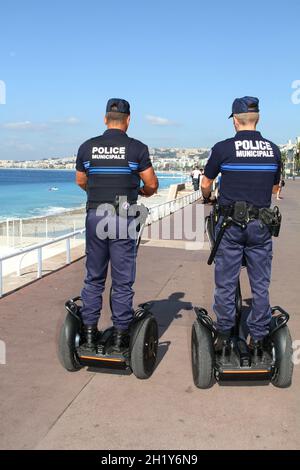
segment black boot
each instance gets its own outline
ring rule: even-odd
[[[130,338],[129,331],[127,330],[123,330],[115,329],[114,333],[112,349],[112,352],[117,353],[121,353],[128,349],[129,348]]]
[[[83,348],[91,350],[91,351],[96,350],[98,336],[99,332],[98,333],[97,325],[84,325],[83,330],[83,342],[82,346]]]
[[[215,352],[223,355],[227,355],[230,353],[231,347],[231,339],[232,333],[230,329],[228,332],[218,332],[216,344],[215,342]]]
[[[251,337],[250,339],[249,348],[253,355],[254,361],[255,361],[262,358],[263,354],[264,344],[264,339],[259,340],[255,340]]]

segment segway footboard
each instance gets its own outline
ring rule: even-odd
[[[247,367],[240,367],[238,355],[230,357],[228,361],[228,365],[224,364],[221,362],[217,362],[215,371],[216,379],[220,382],[271,382],[273,375],[273,368],[272,364],[267,365],[264,363],[260,363],[256,365],[252,365]]]
[[[148,309],[143,307],[136,310],[134,319],[130,329],[130,343],[128,348],[121,353],[112,353],[111,348],[113,343],[114,327],[109,328],[99,335],[99,339],[97,343],[97,352],[92,353],[81,348],[78,348],[78,354],[81,365],[92,367],[116,369],[130,369],[138,379],[144,379],[149,378],[152,374],[156,366],[158,343],[158,326],[155,318]]]
[[[213,384],[213,377],[219,382],[248,382],[273,383],[275,387],[285,388],[291,385],[293,372],[292,351],[292,340],[287,325],[289,315],[279,306],[272,308],[272,317],[270,333],[265,342],[262,353],[257,358],[247,344],[245,340],[234,335],[229,349],[216,352],[215,347],[217,332],[213,321],[204,308],[195,308],[197,319],[192,328],[192,362],[194,382],[198,388],[210,388]]]
[[[86,350],[82,345],[77,350],[80,362],[83,366],[103,368],[118,369],[126,369],[129,365],[129,351],[125,351],[122,353],[112,353],[111,349],[112,349],[114,331],[113,327],[107,329],[103,332],[99,332],[99,338],[97,342],[97,351],[91,352],[90,350]]]
[[[152,374],[156,366],[158,345],[158,326],[155,318],[149,309],[149,305],[145,304],[137,309],[130,330],[130,342],[129,347],[118,353],[112,350],[114,338],[114,328],[111,327],[102,332],[99,332],[97,343],[97,349],[93,351],[84,347],[82,340],[82,327],[80,297],[77,297],[66,302],[65,307],[68,313],[62,327],[59,342],[59,355],[60,361],[64,368],[70,371],[75,371],[85,366],[90,367],[117,369],[131,369],[135,376],[142,379],[149,378]]]

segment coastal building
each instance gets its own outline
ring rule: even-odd
[[[284,165],[284,173],[285,177],[290,178],[295,178],[299,174],[300,168],[299,153],[300,155],[300,137],[296,137],[294,143],[291,139],[285,144],[279,146],[282,154]]]
[[[202,164],[208,154],[208,149],[198,149],[194,148],[190,149],[168,148],[150,148],[150,155],[155,170],[173,171],[187,171],[194,167],[197,164]],[[9,160],[0,160],[0,168],[21,168],[28,169],[32,168],[43,169],[75,169],[76,155],[73,155],[68,157],[58,157],[46,158],[39,160],[27,160],[23,161]]]

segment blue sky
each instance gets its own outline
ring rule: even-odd
[[[300,2],[296,0],[285,2],[264,1],[240,2],[235,0],[206,2],[190,0],[113,1],[91,0],[46,0],[42,2],[33,0],[11,0],[2,3],[0,9],[0,80],[6,83],[6,105],[0,104],[0,158],[29,159],[72,154],[83,141],[103,131],[103,116],[107,99],[111,97],[123,97],[130,101],[132,108],[132,123],[129,134],[152,146],[165,147],[207,147],[233,134],[232,121],[227,119],[234,97],[247,95],[259,96],[261,102],[261,132],[279,144],[300,134],[300,106],[292,103],[292,83],[300,78],[299,62],[300,50],[299,30]]]

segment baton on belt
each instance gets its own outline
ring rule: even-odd
[[[225,231],[229,226],[233,224],[243,229],[243,230],[246,229],[247,225],[245,222],[240,222],[236,220],[231,217],[228,217],[224,219],[222,223],[213,247],[210,254],[207,264],[210,265],[213,263],[215,257],[219,246],[224,235]]]

